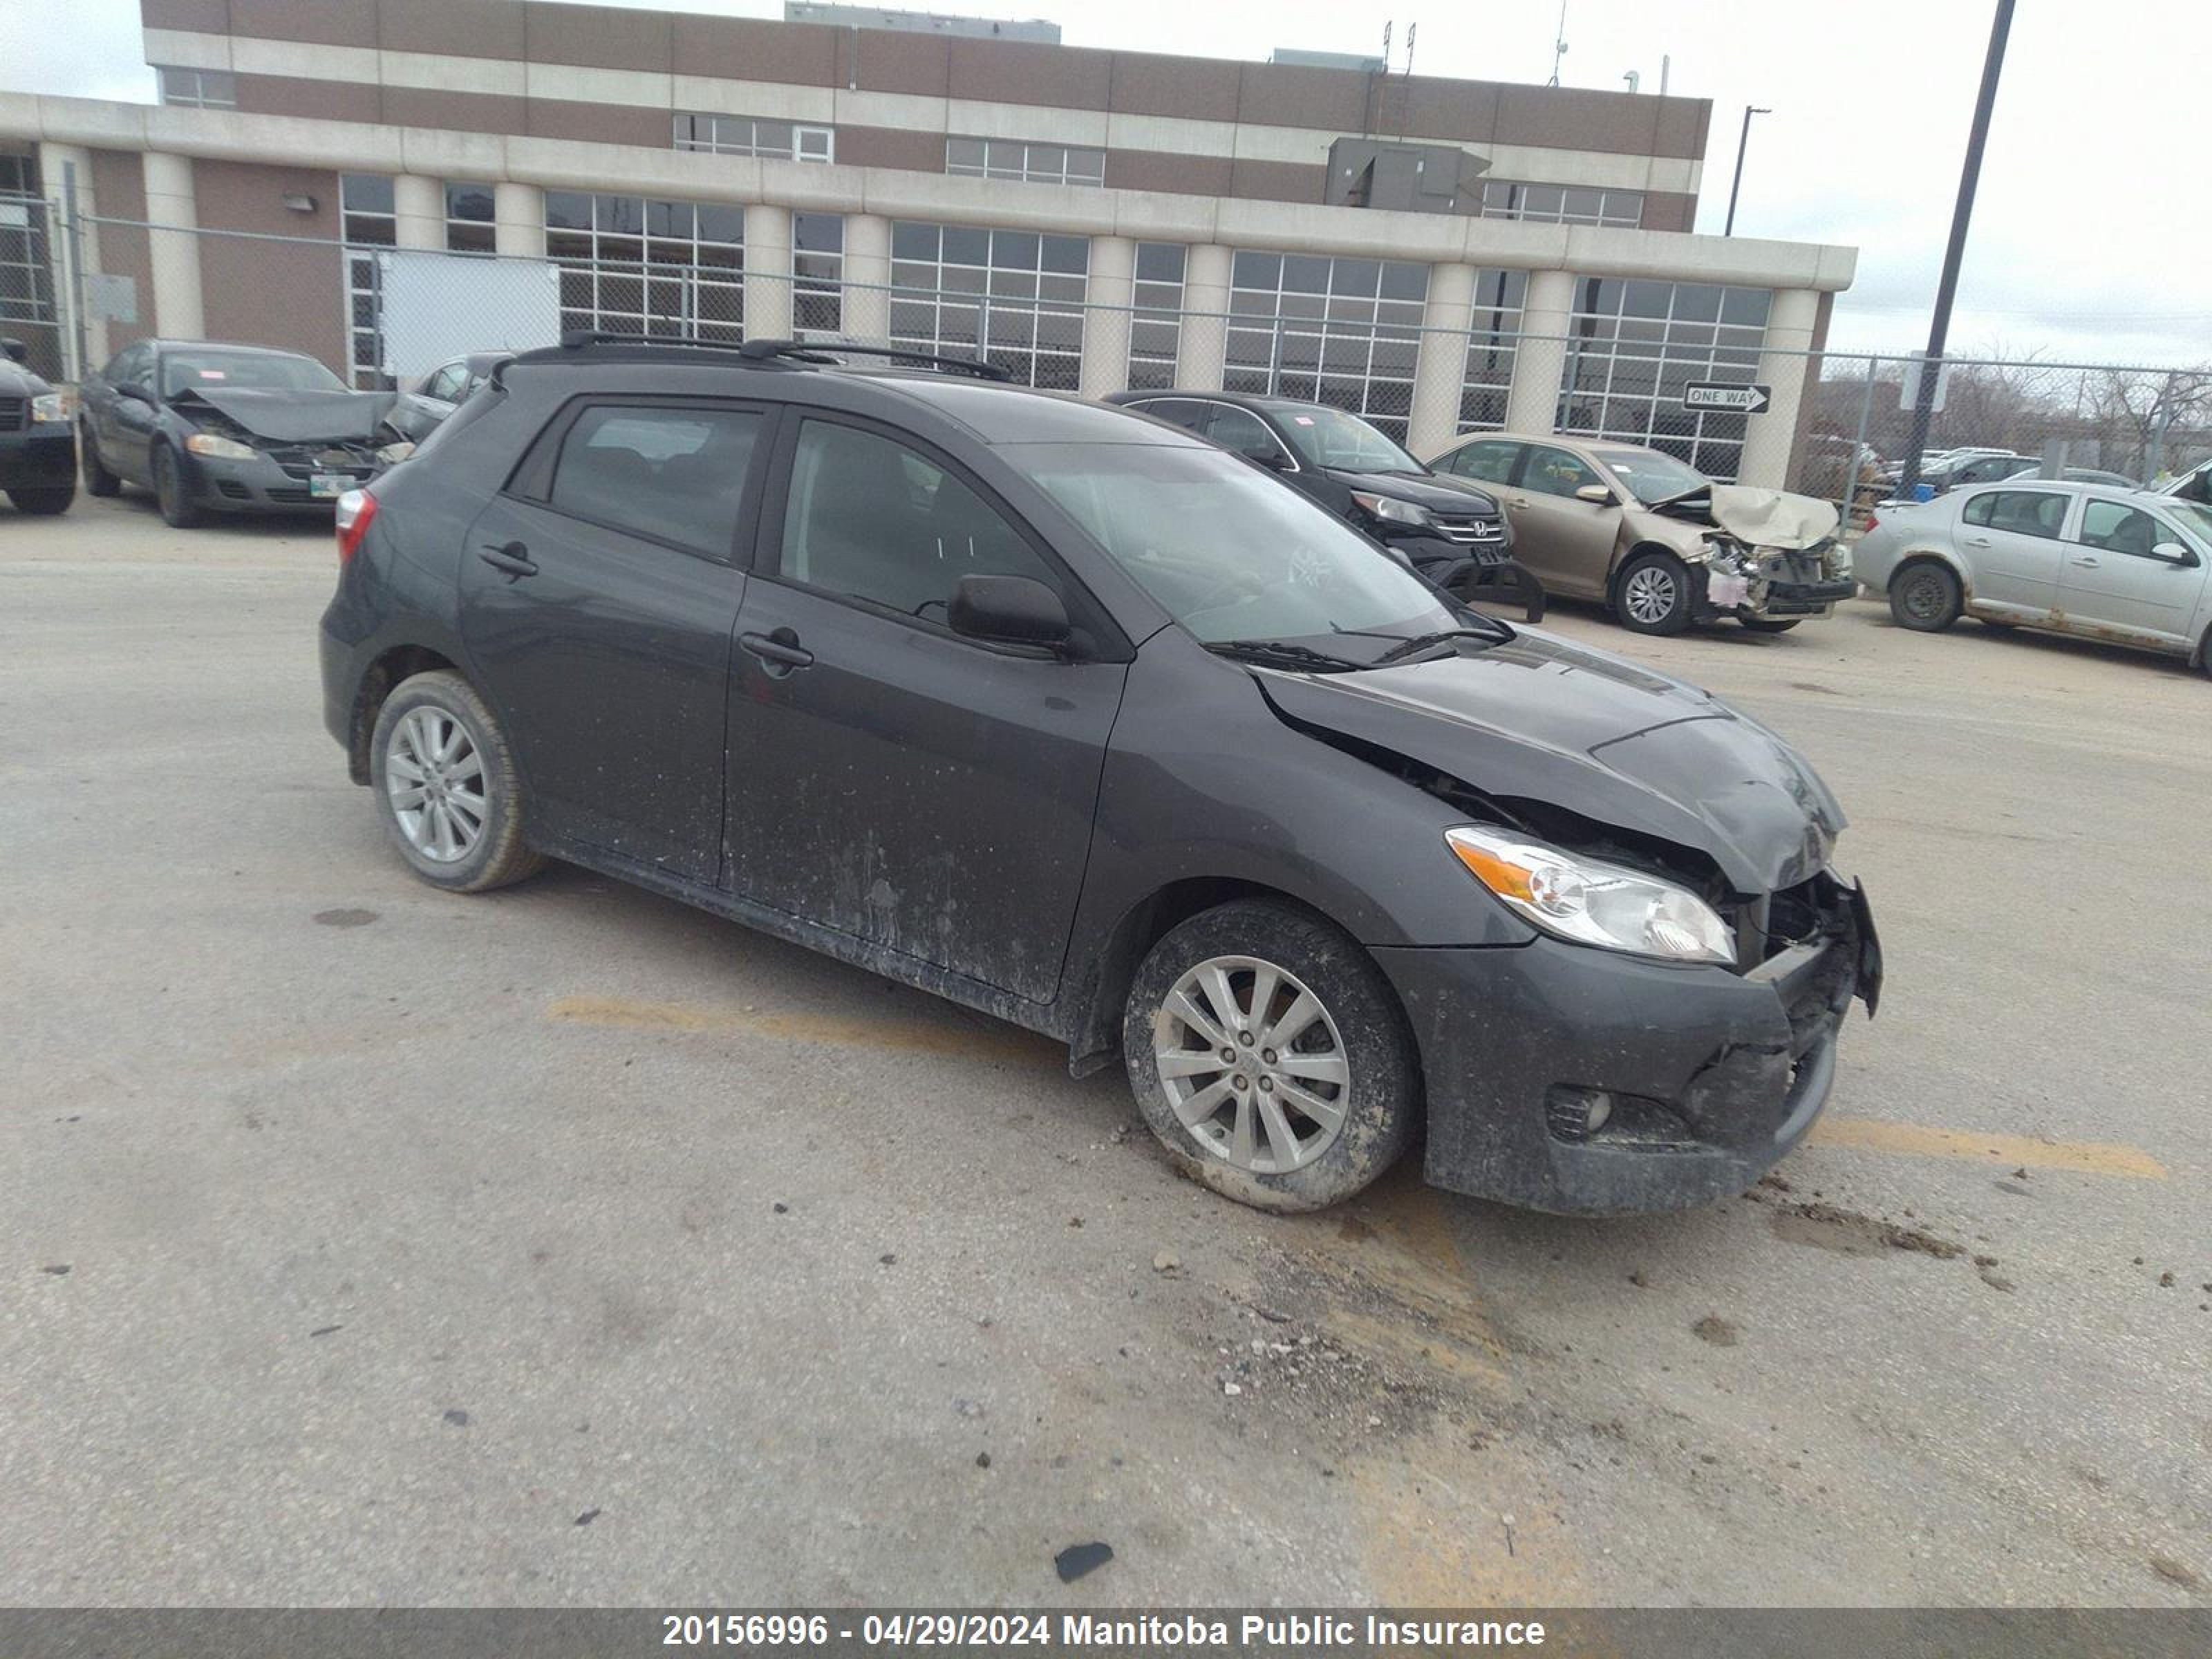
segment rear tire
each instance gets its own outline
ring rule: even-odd
[[[379,711],[369,750],[372,791],[387,833],[415,875],[432,885],[459,892],[482,892],[523,880],[542,868],[545,860],[524,842],[527,799],[506,738],[489,708],[460,675],[441,670],[411,676],[392,692]]]
[[[1958,619],[1962,610],[1962,591],[1959,580],[1948,568],[1932,559],[1922,559],[1908,564],[1893,576],[1888,585],[1889,606],[1898,625],[1914,631],[1934,633],[1948,630]]]
[[[7,493],[16,510],[27,515],[44,516],[58,514],[65,511],[74,500],[76,491],[74,483],[52,487],[10,489]]]
[[[1226,1196],[1262,1210],[1286,1213],[1319,1209],[1353,1195],[1385,1173],[1413,1139],[1424,1109],[1421,1079],[1411,1036],[1395,993],[1367,953],[1344,932],[1310,912],[1278,900],[1244,900],[1225,904],[1183,921],[1158,941],[1136,973],[1124,1012],[1124,1060],[1140,1111],[1178,1171]]]
[[[122,480],[107,469],[100,455],[92,427],[81,422],[79,431],[80,465],[86,491],[95,498],[111,498],[119,494]]]
[[[1632,631],[1650,635],[1668,636],[1681,634],[1690,625],[1692,609],[1689,573],[1681,561],[1671,553],[1654,550],[1633,556],[1620,570],[1614,590],[1614,612],[1620,623]]]
[[[191,497],[183,465],[172,447],[165,443],[157,443],[151,453],[150,470],[153,487],[161,515],[167,525],[177,529],[192,528],[202,521],[203,513]]]

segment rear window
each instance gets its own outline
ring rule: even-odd
[[[750,410],[595,404],[580,415],[562,441],[546,500],[555,508],[720,560],[732,557],[739,506],[759,435],[761,416]]]

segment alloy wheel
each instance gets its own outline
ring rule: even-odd
[[[1623,589],[1622,605],[1633,620],[1648,627],[1662,623],[1674,611],[1678,598],[1675,577],[1661,563],[1649,563],[1632,572]]]
[[[1279,1176],[1312,1163],[1332,1146],[1344,1127],[1352,1082],[1348,1055],[1333,1015],[1309,988],[1277,964],[1249,956],[1221,956],[1200,962],[1176,981],[1153,1018],[1154,1056],[1160,1083],[1178,1121],[1207,1152],[1249,1173]]]
[[[483,759],[465,726],[448,710],[425,704],[410,710],[393,726],[385,753],[386,787],[394,817],[410,846],[433,863],[451,864],[466,859],[483,835],[489,815]]]

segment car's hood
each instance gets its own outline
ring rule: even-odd
[[[300,392],[267,389],[221,388],[196,384],[180,396],[189,416],[189,399],[198,398],[255,435],[279,443],[370,438],[375,436],[396,399],[394,393],[338,391]]]
[[[53,389],[44,379],[32,373],[28,368],[0,356],[0,396],[27,398],[46,395]]]
[[[1516,639],[1470,654],[1349,674],[1297,675],[1261,671],[1257,675],[1269,700],[1291,720],[1394,752],[1443,772],[1509,805],[1518,799],[1547,803],[1596,822],[1705,853],[1737,890],[1756,894],[1796,884],[1823,868],[1845,820],[1838,805],[1808,763],[1776,734],[1696,687],[1540,631],[1517,627]]]
[[[1367,473],[1330,468],[1328,476],[1352,489],[1378,494],[1437,510],[1458,513],[1497,511],[1495,499],[1485,490],[1437,477],[1421,477],[1392,473]]]
[[[1840,522],[1835,504],[1814,497],[1790,492],[1744,486],[1715,484],[1711,492],[1711,513],[1717,526],[1750,546],[1790,550],[1809,549],[1834,536]]]

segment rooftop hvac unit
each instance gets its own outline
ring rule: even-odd
[[[1412,143],[1346,137],[1332,143],[1324,204],[1444,214],[1476,215],[1481,204],[1478,180],[1490,162],[1450,145]]]

